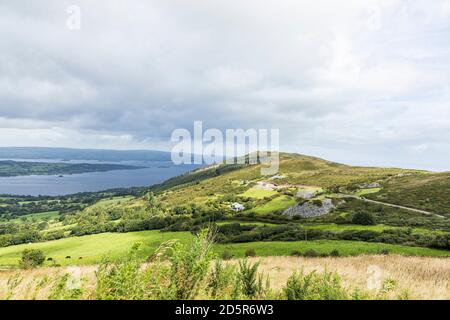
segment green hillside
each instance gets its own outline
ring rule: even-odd
[[[427,173],[416,175],[397,177],[388,180],[384,183],[381,191],[367,197],[369,198],[421,209],[444,215],[450,216],[450,173]]]
[[[308,156],[293,154],[280,154],[280,172],[273,176],[261,176],[261,164],[218,165],[196,170],[147,189],[133,189],[132,193],[121,192],[121,196],[111,193],[78,195],[74,197],[41,199],[27,198],[22,205],[19,200],[6,197],[0,201],[11,214],[4,215],[0,223],[0,247],[0,265],[14,264],[25,247],[32,246],[40,249],[59,264],[94,264],[104,255],[119,256],[128,250],[135,241],[143,241],[146,255],[165,239],[177,239],[188,241],[193,233],[207,227],[216,228],[216,250],[220,255],[225,251],[236,256],[244,256],[246,249],[254,249],[257,255],[288,255],[295,251],[314,250],[313,255],[328,255],[334,249],[342,255],[389,252],[402,254],[447,256],[450,251],[450,220],[432,213],[447,213],[449,174],[436,174],[415,170],[347,166]],[[50,214],[34,214],[21,218],[20,209],[26,203],[27,213],[34,207],[54,212]],[[415,211],[414,209],[431,210],[430,214]],[[392,207],[392,203],[400,205],[405,208]],[[369,198],[380,202],[368,202]],[[234,208],[237,202],[239,210]]]

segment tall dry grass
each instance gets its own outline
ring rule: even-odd
[[[321,272],[325,271],[338,273],[341,277],[343,283],[346,287],[363,291],[368,291],[368,284],[373,285],[373,278],[378,279],[380,284],[386,283],[393,284],[393,289],[389,294],[389,298],[405,297],[405,290],[409,299],[445,299],[450,300],[450,259],[446,258],[411,257],[392,255],[370,255],[366,256],[329,258],[279,257],[251,258],[251,262],[261,261],[259,271],[269,276],[271,289],[281,290],[290,275],[294,272],[302,270],[307,273],[314,271]],[[6,270],[0,271],[0,299],[42,299],[49,296],[54,285],[54,279],[68,271],[68,268],[62,267],[58,268],[42,268],[30,270]],[[95,266],[84,266],[79,268],[83,280],[88,288],[95,288]],[[11,296],[7,286],[12,287],[11,279],[17,279],[17,285],[14,290],[15,294]],[[88,291],[82,298],[90,298]],[[237,263],[237,261],[232,261],[228,263]]]
[[[407,291],[409,299],[450,299],[450,259],[446,258],[414,257],[409,257],[397,255],[369,255],[365,256],[330,258],[279,257],[269,257],[261,259],[260,270],[269,276],[272,289],[281,289],[290,275],[294,272],[302,269],[307,273],[315,270],[319,272],[325,271],[338,273],[341,277],[343,283],[346,287],[359,289],[365,291],[375,284],[378,277],[380,285],[387,282],[394,282],[394,288],[388,297],[395,298]]]

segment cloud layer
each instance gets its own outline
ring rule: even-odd
[[[445,0],[316,1],[281,0],[209,1],[31,1],[1,2],[0,39],[0,145],[29,145],[122,148],[168,148],[170,133],[177,128],[191,128],[194,120],[203,120],[205,128],[281,128],[281,149],[311,154],[349,163],[444,169],[449,169],[450,139],[450,1]],[[67,7],[77,5],[81,11],[81,30],[67,29]]]

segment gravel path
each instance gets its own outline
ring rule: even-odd
[[[344,196],[353,198],[361,200],[366,202],[383,205],[392,207],[406,210],[423,214],[427,215],[436,216],[440,218],[445,218],[447,217],[438,214],[427,211],[412,208],[399,205],[392,204],[379,201],[373,200],[358,196],[345,194]]]

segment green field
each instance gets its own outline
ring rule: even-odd
[[[22,216],[22,217],[10,220],[10,222],[22,222],[22,218],[26,218],[28,220],[34,219],[39,220],[47,220],[57,219],[59,216],[59,212],[57,211],[48,211],[50,212],[46,212],[31,214]]]
[[[143,242],[140,253],[144,257],[149,257],[161,243],[171,239],[177,239],[183,242],[189,241],[193,236],[188,232],[161,232],[154,230],[150,231],[123,233],[107,233],[78,237],[67,238],[53,241],[0,248],[0,266],[17,266],[22,252],[25,248],[33,248],[42,250],[47,257],[52,257],[59,265],[73,265],[94,264],[100,262],[102,258],[107,256],[115,258],[121,256],[127,252],[135,242]],[[316,241],[278,242],[260,242],[229,244],[215,244],[215,252],[220,253],[227,249],[236,257],[243,257],[245,252],[249,248],[255,249],[258,256],[277,256],[290,255],[293,250],[303,251],[309,249],[314,249],[320,253],[328,253],[336,248],[343,255],[376,254],[383,250],[387,250],[391,253],[408,255],[431,256],[450,256],[450,251],[438,250],[434,249],[352,241],[341,241],[320,240]],[[53,264],[46,261],[47,266]]]
[[[277,194],[277,191],[272,190],[268,190],[252,188],[241,194],[241,196],[246,197],[257,199],[262,199],[266,197],[270,197]]]
[[[379,193],[377,192],[381,191],[381,188],[369,188],[367,189],[362,189],[356,192],[355,194],[358,196],[362,196],[370,194]]]
[[[351,230],[366,230],[380,232],[391,229],[397,229],[400,227],[394,227],[382,225],[383,224],[377,225],[372,225],[368,226],[349,224],[337,224],[332,223],[328,224],[303,224],[302,227],[309,229],[317,230],[330,231],[335,231],[337,232]]]
[[[281,210],[283,210],[295,205],[296,201],[291,197],[287,196],[280,196],[270,201],[262,206],[256,208],[251,210],[253,212],[260,214],[265,214],[275,212]]]
[[[191,234],[187,232],[166,233],[160,232],[156,231],[149,231],[125,233],[107,233],[78,237],[72,237],[59,240],[29,244],[25,244],[2,248],[0,248],[0,265],[17,265],[22,251],[27,248],[33,248],[42,250],[46,256],[54,259],[57,263],[62,265],[83,264],[91,264],[99,262],[104,256],[117,257],[126,253],[134,243],[139,241],[143,242],[142,250],[142,254],[150,255],[161,243],[170,239],[178,239],[182,241],[186,241],[191,238]],[[66,259],[67,255],[72,258]]]
[[[328,254],[335,249],[339,251],[342,256],[350,256],[364,254],[379,254],[381,250],[387,250],[393,254],[427,256],[450,257],[450,251],[432,249],[417,247],[409,247],[397,245],[351,241],[323,240],[317,240],[313,241],[279,242],[260,242],[229,244],[216,245],[216,251],[221,252],[228,249],[235,257],[244,257],[246,249],[253,248],[256,252],[257,256],[281,256],[290,255],[294,249],[303,252],[309,249],[313,249],[320,253],[324,253]]]
[[[241,225],[248,225],[265,226],[276,226],[277,224],[272,223],[268,223],[256,221],[247,221],[231,220],[228,220],[224,221],[216,222],[217,225],[223,225],[235,223],[239,223]]]
[[[407,227],[399,227],[383,225],[383,224],[365,226],[361,225],[349,224],[338,224],[331,223],[327,224],[304,224],[301,226],[307,229],[328,231],[332,231],[339,232],[351,230],[366,230],[378,232],[382,232],[386,230],[401,229],[407,229]],[[423,228],[412,228],[413,234],[428,234],[432,233],[437,234],[445,234],[445,231],[435,230],[430,230]]]

